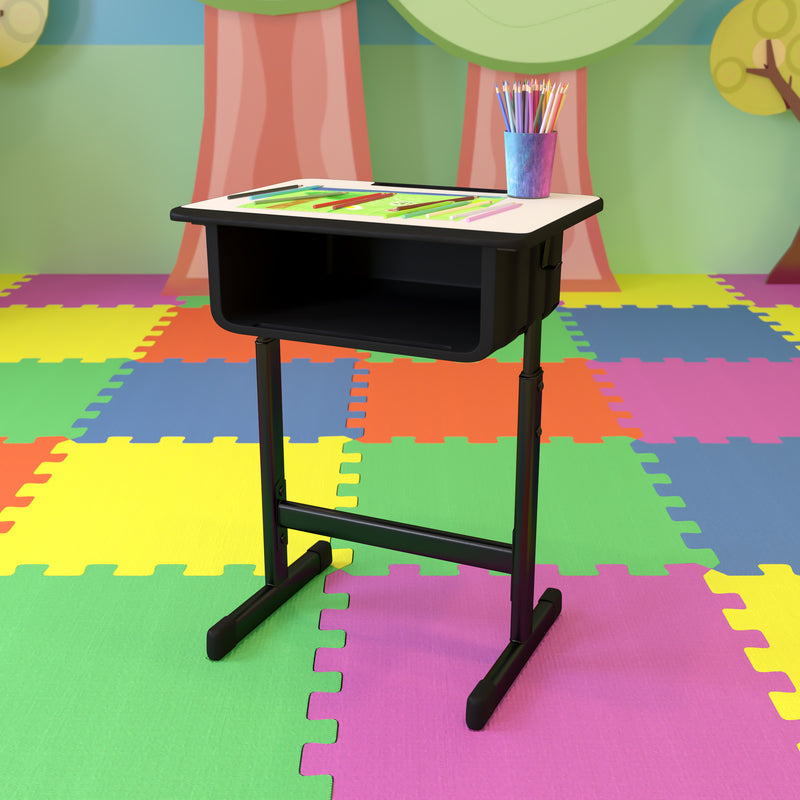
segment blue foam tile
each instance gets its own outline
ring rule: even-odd
[[[99,394],[108,396],[108,400],[90,405],[86,413],[94,417],[75,422],[75,440],[82,442],[104,442],[110,437],[132,437],[133,442],[157,442],[163,437],[184,437],[186,442],[209,442],[215,437],[237,437],[240,442],[258,442],[257,397],[254,359],[246,363],[228,363],[218,358],[201,363],[186,363],[176,359],[168,359],[161,363],[130,362],[131,374],[119,376],[117,386]],[[352,438],[362,434],[359,430],[347,427],[347,418],[357,415],[347,409],[351,401],[356,359],[339,359],[329,363],[314,363],[304,359],[297,359],[281,365],[284,418],[284,434],[294,442],[316,442],[321,436],[346,436]]]
[[[713,358],[742,362],[754,358],[763,358],[773,361],[787,362],[800,355],[797,346],[786,339],[744,306],[721,309],[702,307],[684,309],[667,307],[648,309],[629,307],[611,309],[592,307],[571,310],[573,326],[581,331],[598,361],[617,361],[624,358],[633,358],[652,362],[672,358],[698,362]]]
[[[761,575],[760,564],[789,564],[796,570],[800,569],[800,537],[797,530],[800,517],[800,494],[797,490],[797,477],[800,473],[800,438],[785,438],[781,443],[755,443],[743,438],[732,438],[725,444],[704,444],[692,439],[678,439],[672,444],[653,444],[637,441],[631,445],[639,453],[654,453],[659,461],[642,465],[651,473],[666,473],[672,483],[655,485],[660,495],[681,497],[685,508],[670,508],[670,514],[675,521],[692,521],[699,527],[700,533],[685,533],[684,538],[688,547],[712,549],[719,560],[719,571],[733,575]]]

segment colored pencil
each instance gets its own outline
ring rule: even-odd
[[[446,210],[453,207],[464,205],[475,198],[470,197],[465,197],[452,199],[452,198],[440,206],[433,208],[430,207],[422,208],[402,214],[401,218],[405,219],[418,216],[422,216]]]
[[[507,211],[520,207],[523,203],[515,203],[505,206],[498,206],[474,215],[466,217],[467,222],[471,222],[477,220]]]
[[[455,198],[447,197],[434,201],[428,201],[394,207],[389,213],[404,212],[420,208],[426,206],[437,205],[443,203],[474,199],[475,196],[463,196]]]
[[[507,110],[508,110],[508,116],[511,126],[511,132],[517,132],[514,124],[514,110],[512,102],[509,95],[508,86],[508,82],[504,80],[503,84]]]
[[[331,204],[331,210],[335,210],[355,205],[359,205],[394,196],[395,192],[388,192],[386,193],[375,193],[345,200],[335,201]],[[314,206],[315,209],[320,206]]]
[[[262,206],[270,205],[276,208],[278,204],[283,204],[290,203],[297,204],[311,200],[334,197],[341,197],[346,192],[331,192],[329,193],[316,193],[303,196],[295,196],[288,200],[282,196],[272,197],[274,196],[266,197],[253,201],[253,205]]]
[[[566,94],[569,84],[565,84],[562,92],[561,93],[553,122],[553,129],[555,129],[555,126],[558,120],[558,117],[560,114],[563,103],[564,98]]]
[[[264,197],[269,195],[274,196],[278,194],[291,194],[300,191],[306,191],[324,188],[320,185],[314,185],[312,186],[298,186],[290,188],[284,187],[280,187],[279,189],[259,191],[255,190],[244,196],[248,196],[254,199]]]
[[[289,185],[291,186],[279,187],[273,189],[251,190],[244,192],[227,195],[227,199],[235,199],[243,197],[249,197],[255,194],[264,193],[279,192],[297,188],[301,188],[300,185]]]
[[[377,195],[383,193],[370,193],[365,195],[361,195],[343,200],[335,200],[322,203],[314,204],[313,209],[321,208],[348,205],[354,205],[359,203],[368,199],[376,199]]]
[[[502,99],[500,90],[496,82],[495,85],[498,102],[500,104],[501,112],[503,117],[505,129],[506,131],[510,131],[510,126],[507,113]]]

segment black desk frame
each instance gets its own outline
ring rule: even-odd
[[[525,311],[523,367],[519,378],[514,527],[512,545],[443,531],[287,501],[284,465],[280,350],[279,336],[257,336],[255,345],[258,398],[265,575],[265,586],[208,631],[207,654],[214,661],[222,658],[297,591],[332,564],[331,543],[320,540],[290,566],[287,562],[288,528],[297,529],[321,535],[511,574],[511,614],[509,643],[466,701],[466,723],[473,730],[481,729],[558,616],[563,605],[560,590],[548,587],[534,606],[535,551],[542,408],[543,372],[540,362],[542,319],[557,306],[563,230],[575,221],[564,220],[553,230],[543,233],[525,253],[528,269],[543,277],[539,283],[531,279],[531,295],[538,295]],[[217,226],[221,222],[231,225],[256,223],[262,227],[285,227],[285,222],[209,217],[174,208],[171,218],[207,224],[212,311],[218,323],[228,330],[257,335],[263,325],[230,320],[222,302],[225,254],[220,250]],[[339,337],[288,331],[280,337],[335,344],[354,344]],[[411,344],[396,343],[400,352],[427,355],[433,351]],[[475,353],[459,354],[437,351],[436,357],[454,360],[476,360]],[[364,349],[386,350],[365,334],[359,341]],[[589,217],[603,206],[600,199],[579,218]],[[353,235],[365,235],[364,223],[355,223]],[[499,346],[496,340],[487,345],[492,351]],[[541,298],[545,284],[550,298]],[[514,337],[505,333],[502,345]]]

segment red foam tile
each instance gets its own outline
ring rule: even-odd
[[[388,363],[363,364],[369,368],[367,388],[353,388],[352,396],[366,396],[366,402],[352,402],[351,411],[365,411],[365,417],[348,420],[348,427],[365,429],[361,441],[372,443],[388,443],[394,437],[414,437],[417,442],[440,443],[447,437],[466,437],[473,442],[495,442],[499,436],[516,436],[519,363],[500,363],[492,359],[475,363],[433,362],[414,362],[409,359],[396,359]],[[572,437],[576,442],[597,443],[607,436],[639,436],[639,430],[622,427],[619,420],[625,413],[611,410],[608,402],[619,398],[605,397],[583,359],[567,359],[563,362],[543,364],[545,386],[543,400],[543,442],[558,436]]]

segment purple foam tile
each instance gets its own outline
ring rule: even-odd
[[[755,307],[774,307],[780,305],[800,306],[800,284],[766,284],[766,274],[719,274],[710,276],[715,279],[721,279],[720,284],[726,287],[732,293],[738,295],[741,299],[751,301]]]
[[[723,443],[732,437],[746,437],[757,443],[778,443],[782,437],[800,436],[800,416],[797,412],[797,399],[800,394],[800,359],[783,362],[771,362],[764,359],[752,359],[746,362],[728,362],[722,359],[709,359],[704,362],[686,362],[676,359],[666,359],[662,362],[643,362],[637,359],[623,359],[619,362],[594,362],[592,367],[597,369],[596,380],[611,384],[613,388],[601,389],[605,395],[621,397],[622,403],[610,403],[611,409],[629,412],[632,417],[625,423],[641,430],[643,442],[670,443],[677,437],[692,437],[703,443]]]
[[[342,672],[341,692],[311,695],[309,718],[338,720],[337,742],[305,745],[300,773],[333,775],[333,800],[391,795],[409,800],[437,797],[479,798],[534,797],[538,800],[581,798],[724,797],[786,798],[795,794],[800,781],[800,721],[781,720],[767,692],[792,687],[787,675],[755,672],[742,648],[765,645],[760,633],[731,631],[722,609],[743,606],[738,596],[713,594],[704,583],[705,569],[694,564],[671,567],[667,576],[630,576],[624,567],[600,567],[598,576],[560,576],[554,567],[538,567],[539,590],[552,585],[564,592],[564,611],[483,730],[470,732],[464,721],[466,698],[508,642],[508,577],[463,567],[459,576],[421,576],[413,566],[394,566],[388,576],[367,577],[336,573],[329,576],[326,591],[350,594],[348,610],[322,612],[321,628],[346,630],[346,646],[340,650],[318,650],[315,669]]]
[[[8,307],[12,305],[22,305],[30,307],[44,307],[50,305],[73,307],[92,305],[100,307],[113,307],[124,305],[139,307],[151,307],[159,305],[175,305],[177,296],[161,294],[168,276],[163,274],[39,274],[33,276],[17,288],[9,291],[6,296],[0,296],[0,307]]]

